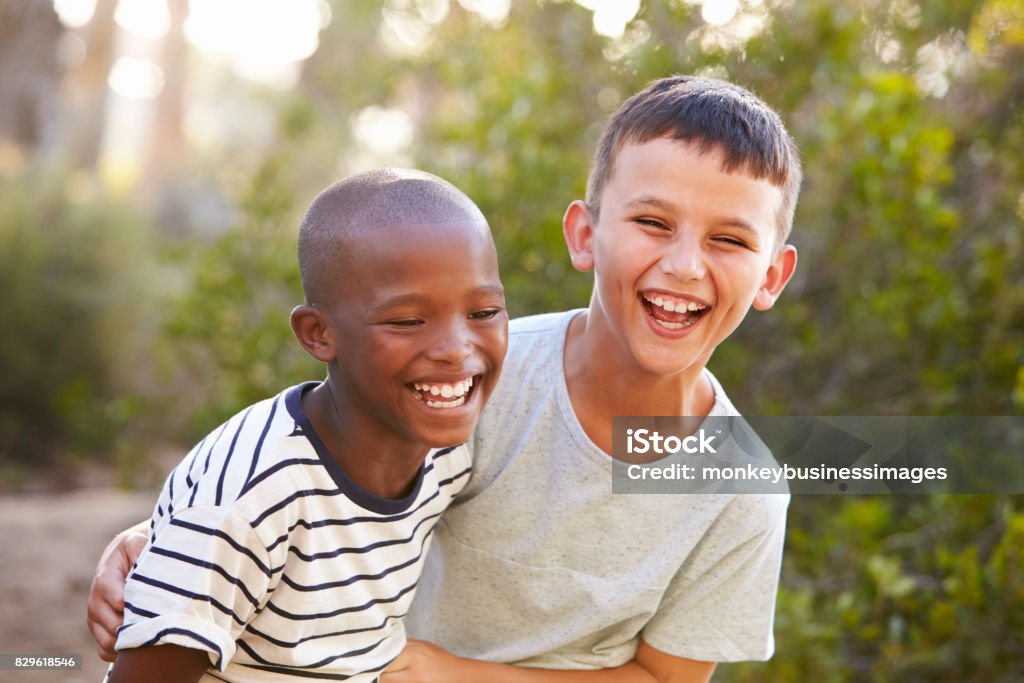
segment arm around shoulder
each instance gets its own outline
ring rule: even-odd
[[[577,671],[541,669],[487,662],[459,657],[434,644],[421,641],[411,641],[402,653],[383,674],[381,683],[477,683],[483,679],[493,683],[706,683],[714,671],[715,663],[696,661],[663,653],[641,642],[634,660],[618,667],[599,670]]]

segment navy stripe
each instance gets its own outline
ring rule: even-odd
[[[229,543],[233,549],[247,556],[266,576],[270,577],[273,573],[271,569],[266,565],[251,551],[238,543],[230,536],[224,532],[218,529],[213,529],[181,520],[180,518],[173,518],[168,523],[173,525],[207,535],[215,536],[224,540]]]
[[[438,450],[431,455],[431,459],[432,461],[449,454],[453,452],[459,446],[450,446]]]
[[[224,614],[231,617],[237,624],[244,626],[246,622],[235,614],[232,609],[224,605],[209,595],[201,594],[186,590],[165,582],[161,581],[136,573],[131,578],[136,581],[164,590],[171,593],[202,602],[206,602]]]
[[[224,483],[233,453],[243,429],[246,421],[254,406],[250,406],[243,415],[236,431],[233,437],[228,451],[223,462],[216,489],[215,504],[219,506],[221,503]]]
[[[358,547],[345,547],[319,553],[305,554],[298,548],[294,546],[289,546],[288,550],[300,559],[310,562],[319,560],[332,558],[348,554],[365,554],[380,548],[409,543],[413,540],[421,525],[426,522],[434,520],[440,516],[443,512],[438,512],[421,519],[414,527],[411,534],[405,538],[385,540]]]
[[[370,669],[349,675],[341,674],[337,674],[321,673],[297,670],[285,667],[250,664],[244,664],[242,665],[254,669],[296,677],[326,680],[347,680],[357,676],[382,672],[384,668],[374,669]],[[373,683],[379,683],[379,678],[376,678]]]
[[[217,661],[214,666],[219,668],[221,662],[223,658],[223,654],[219,646],[206,638],[192,631],[181,628],[167,628],[159,632],[149,641],[139,647],[147,647],[157,644],[164,636],[177,634],[187,636],[204,645],[215,652],[217,656]]]
[[[286,573],[282,575],[282,581],[293,589],[303,592],[311,592],[328,589],[343,587],[365,580],[378,580],[390,574],[413,565],[420,560],[423,554],[423,548],[421,544],[418,554],[410,559],[397,565],[391,566],[384,570],[376,574],[361,574],[352,576],[346,579],[333,582],[328,582],[315,585],[304,585],[296,583],[289,578]]]
[[[448,485],[465,476],[469,475],[472,471],[472,466],[469,466],[460,472],[448,478],[444,479],[438,481],[438,485],[439,489]]]
[[[329,489],[308,489],[295,492],[263,512],[253,520],[252,525],[255,527],[262,523],[269,516],[290,504],[296,499],[313,495],[336,496],[347,496],[348,492],[341,487]],[[411,511],[407,510],[393,515],[380,515],[362,518],[368,521],[378,521],[385,522],[403,519],[409,515]],[[423,470],[421,479],[431,472],[434,466],[432,461]]]
[[[277,646],[285,648],[293,648],[306,642],[324,638],[352,635],[380,630],[386,627],[390,621],[402,619],[406,616],[407,612],[397,615],[389,615],[379,624],[375,626],[344,630],[327,633],[315,633],[293,642],[281,640],[261,631],[253,626],[252,622],[246,627],[246,631]]]
[[[258,485],[271,476],[288,467],[297,465],[316,466],[320,465],[320,460],[317,458],[294,458],[279,462],[248,481],[238,497],[240,497]]]
[[[124,601],[124,608],[142,617],[153,618],[160,616],[159,614],[136,606],[128,601]],[[122,626],[118,627],[118,631],[125,627],[122,623]]]
[[[255,473],[260,454],[267,435],[274,420],[278,403],[281,399],[280,396],[271,403],[271,409],[268,417],[262,430],[251,457],[250,468],[243,485],[239,497],[249,489],[249,483],[252,479]]]
[[[174,478],[180,464],[174,468],[168,478],[168,499],[167,516],[173,516],[174,500]]]
[[[342,659],[364,655],[378,648],[384,639],[381,639],[371,645],[339,654],[326,657],[316,662],[308,664],[300,664],[296,663],[287,665],[287,669],[315,669],[323,667],[336,661]],[[250,645],[243,640],[236,641],[238,646],[243,649],[255,660],[261,664],[276,666],[285,666],[280,663],[268,660],[259,655]]]
[[[194,504],[196,496],[198,492],[198,484],[204,479],[210,464],[213,452],[219,442],[221,437],[226,429],[228,423],[226,421],[220,428],[213,442],[210,446],[207,452],[204,460],[203,471],[192,490],[189,501],[190,506]],[[198,452],[197,457],[198,460]]]
[[[441,489],[468,475],[472,472],[472,466],[467,468],[451,477],[438,481],[438,490],[423,500],[418,506],[405,512],[389,516],[361,516],[342,519],[327,519],[314,522],[309,522],[303,519],[298,520],[286,530],[285,534],[281,535],[266,548],[269,554],[276,546],[287,539],[294,529],[300,526],[310,530],[316,528],[335,526],[347,526],[359,523],[390,523],[399,521],[416,514],[440,495]],[[327,497],[344,495],[344,492],[336,490],[313,489],[296,492],[283,501],[276,504],[260,515],[252,522],[253,527],[257,526],[271,514],[278,511],[298,498],[320,495]]]
[[[193,450],[191,454],[193,456],[189,460],[189,471],[187,472],[185,481],[187,489],[191,490],[194,482],[191,477],[192,472],[198,461],[198,457],[201,452],[204,445],[209,438],[210,434],[207,434],[197,446]]]
[[[206,569],[212,570],[219,574],[230,583],[238,587],[247,599],[254,607],[258,607],[259,603],[257,599],[247,587],[242,580],[232,575],[226,570],[218,565],[193,557],[173,551],[168,550],[161,547],[154,546],[150,550],[154,553],[160,555]]]
[[[365,610],[375,605],[394,603],[416,588],[416,581],[404,588],[395,595],[387,598],[373,598],[362,605],[342,608],[327,612],[303,614],[290,613],[274,605],[272,601],[267,604],[267,608],[282,617],[296,621],[302,621],[329,618],[344,614],[348,614]]]
[[[289,536],[297,527],[301,526],[308,530],[332,526],[347,526],[358,523],[390,523],[399,521],[417,513],[440,495],[440,491],[435,491],[417,507],[405,513],[390,517],[370,517],[364,516],[341,519],[328,519],[311,522],[304,519],[300,519],[287,529],[286,533],[279,537],[267,547],[268,554],[282,542],[287,540]],[[337,494],[332,493],[327,495],[344,495],[339,491]]]

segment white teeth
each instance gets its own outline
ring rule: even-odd
[[[665,297],[659,296],[652,299],[644,295],[644,300],[653,305],[663,309],[668,312],[682,312],[686,311],[693,312],[703,310],[707,307],[695,302],[689,302],[681,300],[676,301]]]
[[[414,389],[421,394],[420,399],[428,396],[439,397],[443,399],[456,399],[453,401],[426,400],[431,407],[452,407],[463,404],[465,397],[473,386],[473,377],[453,383],[437,384],[414,383]]]
[[[440,401],[426,400],[426,406],[433,408],[452,408],[460,406],[465,403],[465,397],[463,396],[450,401]]]

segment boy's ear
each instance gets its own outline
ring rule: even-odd
[[[797,252],[794,246],[786,244],[774,258],[756,295],[753,304],[755,309],[763,311],[771,308],[794,273],[797,262]]]
[[[582,273],[594,269],[593,243],[594,228],[591,212],[584,202],[577,199],[570,204],[563,218],[563,232],[573,266]]]
[[[294,308],[291,313],[290,319],[293,332],[298,341],[310,355],[321,362],[328,363],[334,360],[336,356],[336,351],[333,336],[325,314],[314,306],[303,304]]]

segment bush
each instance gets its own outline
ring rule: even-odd
[[[297,191],[287,177],[293,168],[286,155],[268,157],[239,199],[239,216],[232,228],[211,243],[199,247],[192,242],[181,254],[181,265],[188,271],[186,290],[170,306],[165,341],[173,351],[175,363],[188,387],[179,409],[184,420],[182,437],[190,442],[249,404],[276,394],[287,386],[324,376],[325,369],[308,356],[294,339],[289,322],[290,310],[303,301],[296,254],[297,219],[295,209]]]
[[[148,232],[146,223],[124,205],[94,194],[88,179],[37,169],[20,172],[12,177],[0,178],[0,288],[5,294],[0,300],[0,456],[0,464],[10,467],[39,466],[52,463],[56,447],[69,445],[78,450],[102,446],[111,434],[111,401],[118,386],[121,362],[138,326],[135,314],[143,309],[141,278]]]

